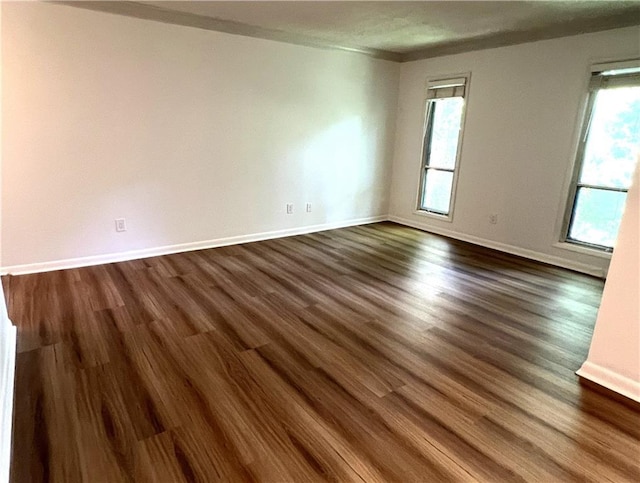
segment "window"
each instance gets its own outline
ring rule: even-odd
[[[432,81],[428,83],[424,126],[421,171],[421,179],[418,200],[418,210],[425,212],[443,216],[449,218],[451,214],[457,176],[457,169],[461,140],[461,136],[464,116],[465,94],[468,87],[468,77]]]
[[[589,99],[570,196],[564,233],[565,241],[607,251],[612,251],[617,235],[640,147],[640,63],[612,66],[594,67],[595,71],[591,76]]]

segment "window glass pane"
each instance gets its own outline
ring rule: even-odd
[[[432,124],[432,130],[430,142],[430,155],[427,161],[429,166],[450,169],[454,169],[456,160],[459,132],[461,121],[464,102],[463,98],[459,97],[454,97],[433,101],[434,105]]]
[[[627,193],[587,188],[578,188],[573,218],[569,231],[569,238],[579,241],[609,247],[613,247],[618,232]]]
[[[640,147],[640,86],[629,87],[600,90],[597,94],[585,149],[583,165],[580,176],[580,183],[600,186],[626,188],[630,186],[634,168]]]
[[[436,169],[427,169],[422,201],[422,208],[427,210],[434,211],[448,215],[453,179],[453,172],[434,170]]]

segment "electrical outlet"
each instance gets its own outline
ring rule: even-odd
[[[312,212],[312,207],[311,203],[306,203],[306,212],[308,213]]]
[[[489,220],[490,224],[497,224],[498,220],[498,215],[496,214],[490,214],[489,216]]]
[[[117,218],[119,219],[115,219],[115,227],[117,232],[123,232],[127,230],[126,226],[126,222],[125,218]]]
[[[293,210],[294,208],[292,203],[287,203],[286,206],[286,213],[289,214],[293,214]]]

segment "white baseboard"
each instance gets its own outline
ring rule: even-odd
[[[0,268],[0,274],[4,275],[8,274],[17,275],[43,272],[111,263],[204,249],[219,247],[311,233],[340,228],[384,221],[391,221],[425,231],[471,243],[529,259],[569,269],[602,278],[606,275],[602,268],[577,262],[527,249],[441,228],[431,226],[409,219],[393,215],[389,216],[382,215],[371,217],[265,232],[172,245],[101,255],[27,264],[8,266]]]
[[[634,380],[587,360],[576,373],[579,376],[586,379],[635,401],[640,403],[640,381]]]
[[[441,228],[426,225],[413,220],[391,215],[388,220],[425,231],[478,245],[525,258],[561,267],[602,278],[606,275],[602,268],[577,262],[519,247],[478,237]]]
[[[0,268],[0,274],[4,275],[8,274],[17,275],[83,267],[131,260],[191,251],[232,245],[298,235],[383,221],[387,221],[387,215],[356,219],[280,230],[201,241],[137,250],[93,256],[37,263],[8,266]]]

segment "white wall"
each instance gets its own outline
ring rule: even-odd
[[[157,247],[184,248],[206,245],[208,240],[237,241],[261,234],[290,233],[391,215],[396,221],[597,274],[607,269],[610,260],[556,247],[585,95],[590,62],[640,56],[639,28],[630,28],[443,57],[399,65],[343,52],[322,50],[159,23],[43,3],[3,3],[3,131],[1,264],[6,271],[34,270],[116,259],[125,255],[152,254]],[[452,224],[415,214],[425,83],[430,76],[472,72],[454,218]],[[114,218],[126,217],[129,231],[115,233]],[[293,216],[284,214],[287,201],[296,204]],[[488,224],[489,213],[498,213],[498,225]],[[312,202],[313,213],[304,213],[304,203]]]
[[[316,49],[165,24],[44,3],[3,3],[3,62],[2,267],[30,264],[36,269],[49,262],[320,225],[345,223],[387,214],[399,71],[399,65],[351,53]],[[128,232],[115,233],[114,218],[126,217]],[[293,216],[284,214],[287,201],[296,204]],[[312,213],[304,213],[304,203],[312,202]]]
[[[602,299],[587,360],[578,372],[579,375],[640,402],[640,165],[636,171],[634,183],[629,192],[615,250],[613,256]]]
[[[598,274],[607,268],[609,260],[555,247],[560,229],[558,222],[566,206],[567,184],[575,154],[581,111],[584,107],[590,64],[594,61],[638,57],[640,53],[640,28],[636,27],[449,56],[408,63],[401,65],[399,104],[390,212],[394,219],[413,225],[528,256]],[[471,76],[455,209],[452,223],[415,214],[418,185],[426,81],[429,77],[471,72]],[[491,225],[488,218],[491,213],[498,213],[498,224]]]

